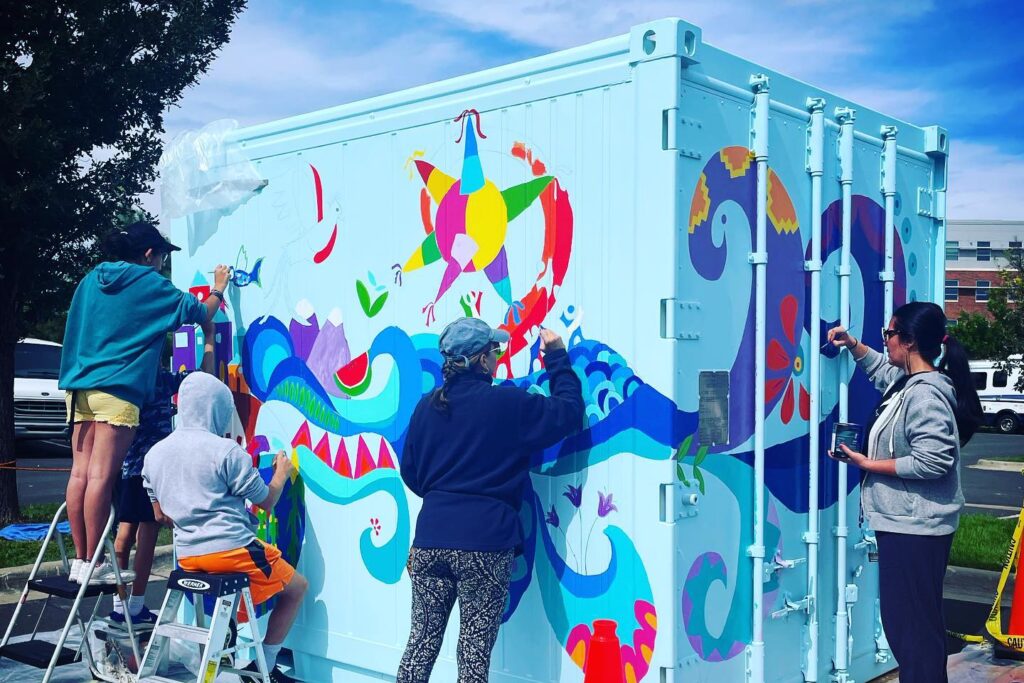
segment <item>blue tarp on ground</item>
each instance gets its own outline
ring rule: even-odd
[[[35,541],[44,539],[50,524],[40,523],[21,523],[19,524],[12,524],[0,529],[0,538],[12,541]],[[62,534],[70,534],[70,527],[69,522],[65,521],[58,524],[58,529]]]

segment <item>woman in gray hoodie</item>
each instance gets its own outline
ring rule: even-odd
[[[945,630],[942,615],[942,585],[952,541],[964,502],[959,479],[959,450],[975,432],[983,417],[964,348],[946,332],[947,321],[941,308],[934,303],[912,302],[897,309],[882,334],[888,358],[863,344],[840,326],[829,331],[827,339],[837,347],[845,347],[883,396],[866,429],[866,453],[857,453],[842,445],[842,453],[828,453],[831,457],[863,469],[861,500],[864,519],[875,532],[878,543],[881,618],[888,642],[900,668],[900,683],[946,683]]]

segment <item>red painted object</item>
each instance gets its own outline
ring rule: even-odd
[[[616,634],[617,622],[610,620],[594,620],[594,633],[590,640],[584,671],[584,683],[623,683],[623,674],[620,643]]]
[[[1016,569],[1016,575],[1018,579],[1015,584],[1007,635],[1024,635],[1024,580],[1020,580],[1021,576],[1022,562],[1021,557],[1024,556],[1024,552],[1018,553]]]

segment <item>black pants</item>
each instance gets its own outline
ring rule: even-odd
[[[882,532],[876,532],[879,549],[880,607],[882,624],[892,652],[899,666],[899,683],[947,683],[946,664],[946,640],[942,609],[943,580],[954,535],[929,536]]]
[[[438,654],[451,611],[457,597],[460,609],[460,629],[457,650],[459,683],[487,683],[492,648],[496,640],[507,598],[515,551],[488,552],[441,549],[413,548],[410,554],[408,568],[412,582],[412,620],[410,637],[399,668],[397,683],[427,683]]]

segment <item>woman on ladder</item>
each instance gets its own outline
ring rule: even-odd
[[[137,222],[108,236],[103,246],[113,260],[102,262],[83,279],[76,290],[68,314],[62,357],[59,387],[67,392],[68,420],[73,423],[72,441],[73,463],[66,494],[68,513],[76,555],[69,578],[78,582],[85,578],[94,552],[102,552],[103,533],[110,510],[113,485],[138,424],[140,408],[155,384],[155,375],[166,334],[185,324],[202,324],[211,320],[223,301],[231,270],[221,264],[214,272],[214,287],[204,303],[189,293],[178,290],[160,272],[170,252],[178,250],[149,222]],[[96,566],[89,583],[115,583],[115,572],[108,560]]]
[[[828,453],[833,458],[861,468],[865,473],[861,494],[863,515],[878,541],[881,620],[887,639],[900,668],[900,683],[946,683],[945,631],[942,614],[943,579],[964,499],[959,480],[959,448],[967,443],[982,421],[982,408],[972,380],[965,350],[947,331],[947,321],[941,308],[934,303],[912,302],[897,309],[882,334],[889,359],[855,339],[841,326],[828,331],[828,340],[837,347],[845,347],[883,396],[867,428],[866,455],[842,446],[842,453]]]

